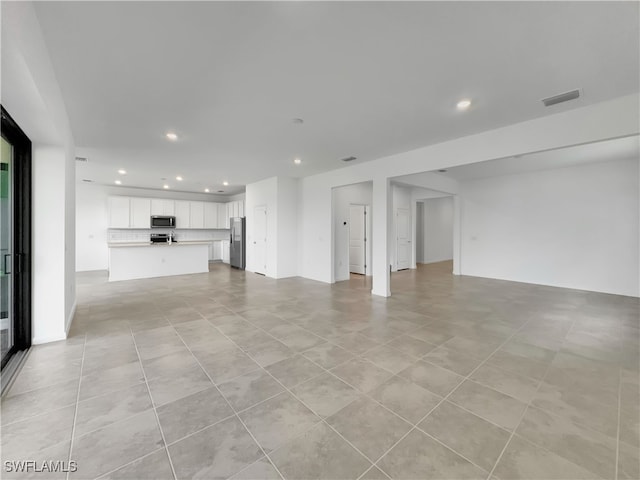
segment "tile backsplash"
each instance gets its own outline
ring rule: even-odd
[[[150,242],[150,233],[170,233],[172,229],[153,228],[155,229],[109,229],[107,236],[109,244],[110,243]],[[223,229],[209,229],[205,230],[193,229],[173,229],[176,241],[217,240],[225,240],[229,239],[229,230]]]

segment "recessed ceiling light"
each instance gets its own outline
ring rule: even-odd
[[[119,168],[118,173],[122,175],[126,175],[127,174],[126,170],[122,169],[120,169]]]
[[[121,185],[123,183],[119,180],[115,180],[115,184],[117,185]]]
[[[294,164],[299,165],[303,162],[302,161],[300,158],[295,158],[294,160]]]
[[[210,189],[208,188],[206,188],[204,189],[205,193],[209,193],[210,191]]]
[[[230,185],[229,184],[229,182],[227,181],[223,181],[223,185],[226,186]]]
[[[178,181],[182,181],[183,179],[184,178],[180,176],[176,176],[176,180]]]
[[[224,193],[224,190],[219,190],[216,192],[220,193]]]
[[[173,141],[176,141],[178,138],[177,134],[172,132],[168,132],[167,134],[166,132],[166,136],[169,140]]]
[[[458,110],[465,110],[469,108],[471,104],[471,100],[467,99],[463,99],[458,102],[456,106]]]
[[[163,186],[164,189],[169,189],[169,185],[166,184],[164,185]]]

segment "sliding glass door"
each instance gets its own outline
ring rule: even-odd
[[[6,367],[14,354],[29,347],[31,343],[31,160],[31,142],[6,111],[0,105],[1,113],[0,167],[0,346],[1,366],[4,376]],[[3,386],[6,379],[2,378]]]
[[[11,260],[12,250],[12,227],[13,207],[11,185],[13,146],[3,137],[1,141],[0,172],[0,352],[3,366],[5,364],[14,346],[14,336],[12,302]]]

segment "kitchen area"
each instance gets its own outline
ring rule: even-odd
[[[209,262],[221,262],[236,268],[245,269],[244,242],[244,200],[237,200],[224,203],[216,202],[112,195],[107,198],[107,236],[109,281],[114,281],[209,272]]]

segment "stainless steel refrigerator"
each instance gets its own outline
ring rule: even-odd
[[[245,217],[235,217],[230,219],[230,265],[233,267],[244,270],[245,268]]]

